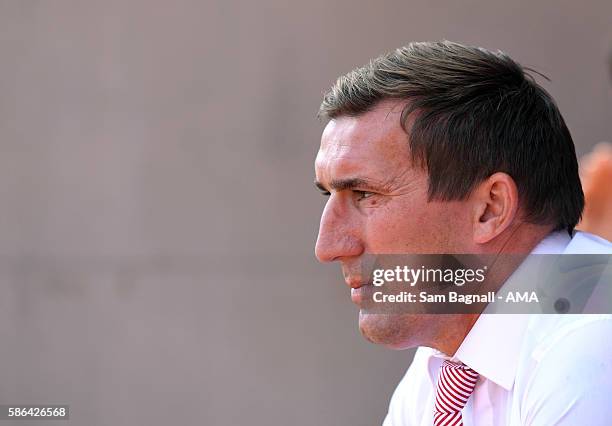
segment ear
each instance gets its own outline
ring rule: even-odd
[[[498,172],[492,175],[476,187],[471,196],[473,203],[473,214],[472,218],[473,226],[473,238],[475,243],[484,244],[492,240],[503,232],[514,220],[517,214],[518,208],[518,192],[517,187],[512,177],[505,173]]]

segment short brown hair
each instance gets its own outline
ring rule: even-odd
[[[401,125],[407,132],[413,160],[423,165],[429,173],[429,200],[464,200],[479,182],[498,171],[508,173],[515,180],[528,222],[552,225],[556,230],[566,229],[571,233],[580,219],[584,203],[574,145],[568,129],[552,97],[527,73],[525,68],[503,53],[446,41],[413,43],[372,60],[369,64],[340,77],[325,95],[319,110],[319,117],[332,119],[342,116],[358,116],[370,110],[383,100],[395,99],[408,101],[401,114]],[[405,127],[409,115],[413,120],[409,130]]]

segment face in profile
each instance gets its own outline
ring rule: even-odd
[[[408,137],[400,124],[402,103],[387,101],[356,117],[342,116],[330,121],[324,131],[315,164],[316,185],[328,198],[322,214],[315,252],[319,262],[340,262],[345,281],[351,289],[351,300],[359,306],[372,286],[368,277],[361,276],[361,267],[366,254],[425,254],[466,252],[470,224],[462,201],[441,202],[428,200],[428,173],[411,160]],[[425,344],[436,336],[435,318],[425,315],[389,315],[365,314],[360,311],[359,326],[362,333],[370,341],[396,348],[402,348]]]

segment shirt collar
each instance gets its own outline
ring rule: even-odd
[[[449,359],[453,361],[460,361],[488,379],[507,390],[513,387],[521,348],[529,319],[529,315],[523,314],[489,314],[483,313],[479,317],[453,357],[449,357],[442,353],[434,350],[431,354],[435,357]],[[562,253],[571,240],[570,236],[564,232],[556,232],[547,236],[532,250],[531,254],[555,254]]]
[[[524,334],[527,327],[529,315],[493,314],[481,314],[478,319],[458,349],[454,357],[476,371],[483,376],[507,390],[511,389],[513,385]]]

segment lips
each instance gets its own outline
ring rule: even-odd
[[[351,298],[352,302],[358,305],[362,304],[367,300],[371,299],[374,287],[372,284],[362,284],[357,287],[351,287]]]
[[[364,282],[363,281],[360,277],[350,277],[345,279],[346,282],[348,286],[352,289],[357,289],[365,285],[369,284]]]
[[[368,277],[364,277],[362,273],[354,266],[350,268],[343,265],[343,273],[346,284],[351,288],[351,299],[353,303],[360,305],[364,303],[368,298],[371,299],[373,286],[371,282],[369,282]]]

